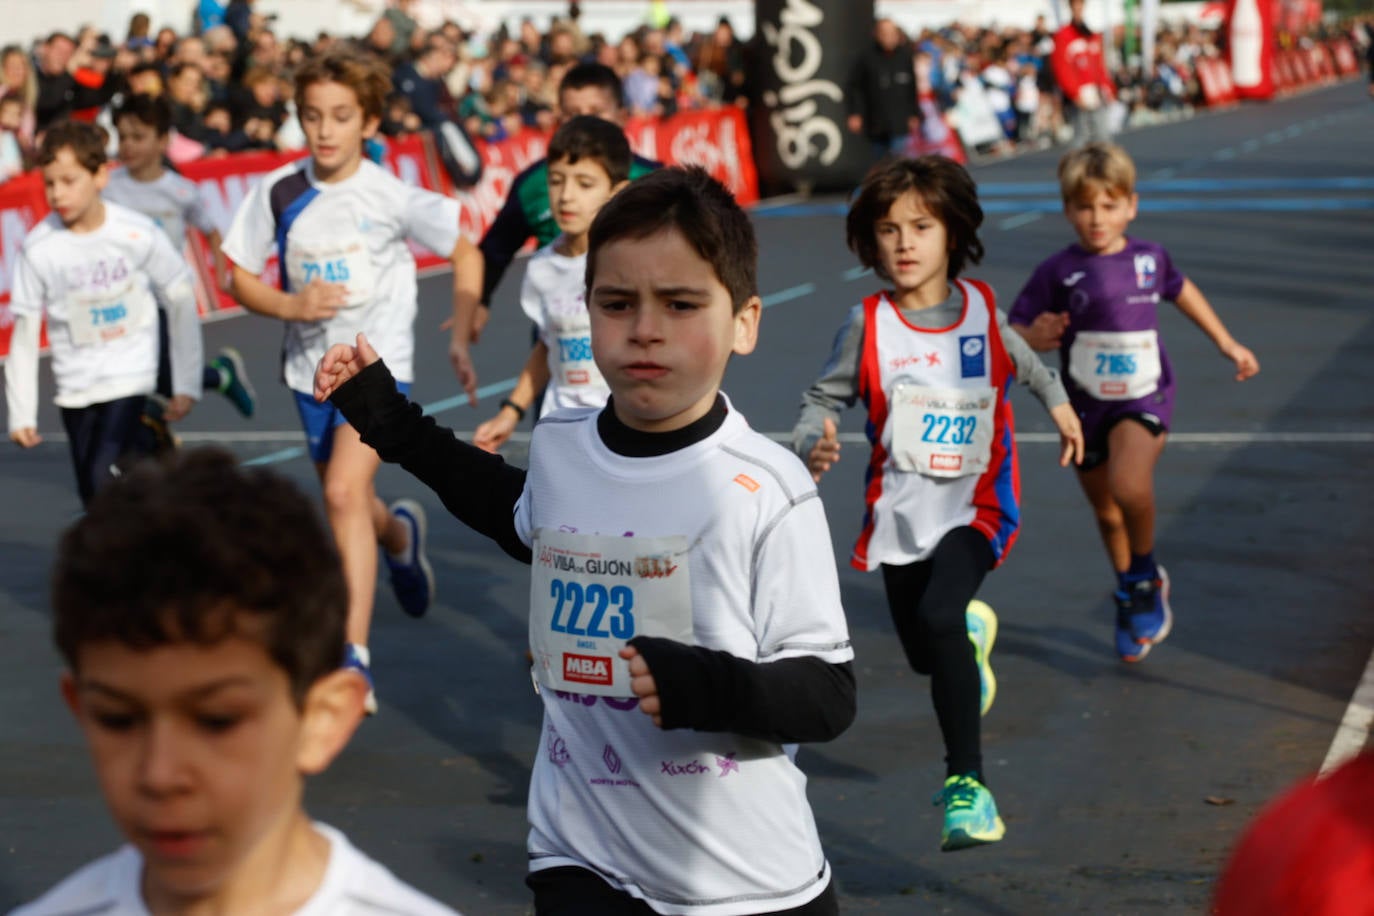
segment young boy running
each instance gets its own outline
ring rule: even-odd
[[[66,664],[61,690],[87,742],[106,806],[127,844],[81,869],[14,915],[272,913],[305,916],[452,916],[453,911],[410,888],[350,844],[341,832],[312,820],[301,805],[305,776],[323,771],[344,747],[361,719],[366,683],[356,672],[339,668],[348,598],[340,564],[312,506],[290,481],[266,470],[242,468],[228,452],[196,448],[142,463],[101,491],[84,517],[62,535],[53,577],[55,638]],[[271,532],[272,550],[260,549],[265,532]]]
[[[1221,355],[1235,364],[1237,381],[1248,379],[1260,370],[1253,352],[1235,341],[1197,286],[1176,268],[1168,252],[1160,245],[1125,235],[1137,212],[1135,163],[1121,146],[1096,142],[1066,155],[1058,166],[1064,212],[1079,240],[1038,265],[1011,308],[1010,323],[1038,351],[1058,349],[1073,409],[1082,420],[1087,446],[1077,477],[1093,509],[1116,578],[1116,652],[1123,661],[1137,662],[1169,634],[1172,624],[1169,577],[1154,557],[1155,536],[1154,469],[1165,444],[1174,402],[1174,376],[1159,334],[1158,303],[1169,299],[1213,341]]]
[[[386,461],[397,462],[433,488],[457,517],[532,567],[529,633],[545,721],[530,788],[529,878],[537,914],[835,914],[838,906],[792,744],[833,739],[855,714],[852,655],[823,507],[804,467],[787,451],[751,429],[718,388],[730,355],[754,349],[761,306],[756,289],[756,243],[747,217],[726,190],[701,170],[666,169],[633,182],[601,209],[589,233],[587,298],[594,358],[613,395],[606,407],[557,410],[536,424],[528,473],[457,439],[405,399],[365,337],[327,353],[316,376],[316,396],[332,399]]]
[[[189,412],[201,392],[202,337],[189,270],[164,233],[145,216],[100,198],[109,176],[105,153],[106,133],[93,125],[65,121],[48,129],[37,157],[51,213],[27,234],[15,260],[10,307],[15,323],[5,370],[9,436],[16,444],[30,449],[42,441],[36,427],[40,328],[46,314],[56,392],[83,506],[113,473],[120,458],[134,449],[145,399],[155,390],[159,360],[156,315],[160,303],[168,315],[172,396],[164,412],[169,421],[179,420]]]
[[[976,233],[983,217],[972,179],[961,166],[941,156],[891,160],[875,168],[864,181],[847,217],[847,242],[862,264],[893,285],[851,309],[822,375],[805,394],[792,442],[818,480],[840,458],[836,422],[842,408],[863,400],[872,449],[865,486],[866,515],[850,564],[863,571],[881,569],[891,615],[911,668],[931,678],[931,695],[946,748],[946,781],[935,802],[945,807],[941,849],[951,851],[999,841],[1005,829],[983,775],[980,716],[990,709],[996,690],[989,659],[998,622],[991,608],[974,598],[987,572],[1004,561],[1019,529],[1019,475],[1009,391],[1013,378],[1028,386],[1049,412],[1061,436],[1060,465],[1081,458],[1083,436],[1060,381],[1018,337],[1008,333],[989,286],[979,281],[959,279],[965,264],[981,261],[983,247]]]
[[[311,155],[266,175],[237,213],[222,248],[232,264],[234,296],[250,310],[285,320],[282,375],[293,394],[323,486],[326,511],[342,557],[350,595],[347,662],[371,676],[368,640],[376,580],[378,542],[384,548],[392,586],[402,610],[422,617],[434,596],[434,577],[425,553],[425,517],[418,503],[403,498],[388,507],[378,499],[373,482],[380,462],[333,406],[316,402],[311,394],[315,366],[329,347],[366,332],[393,367],[407,391],[412,380],[416,299],[415,261],[404,241],[409,238],[450,257],[455,275],[481,268],[477,247],[459,236],[458,202],[404,183],[364,157],[363,143],[377,131],[390,82],[379,63],[349,51],[332,51],[307,62],[296,74],[296,105]],[[280,289],[258,278],[273,250],[278,256]]]
[[[540,415],[561,407],[603,407],[610,392],[593,359],[589,335],[590,319],[584,299],[588,230],[599,209],[627,183],[632,155],[624,133],[618,126],[595,116],[577,116],[560,127],[550,142],[547,158],[549,203],[562,234],[531,256],[521,290],[521,304],[540,334],[510,396],[502,400],[498,414],[477,428],[473,444],[493,452],[509,438],[539,392],[544,392]]]
[[[204,234],[215,258],[215,283],[223,287],[228,279],[221,248],[221,235],[203,204],[196,185],[166,166],[165,158],[172,116],[170,105],[164,97],[136,93],[126,98],[113,115],[119,138],[118,155],[122,168],[112,171],[103,198],[144,213],[167,233],[175,249],[182,251],[187,243],[186,229],[189,224]],[[240,353],[228,346],[203,367],[202,382],[204,390],[216,391],[225,396],[244,417],[251,417],[255,408],[255,393],[247,377]],[[171,396],[169,371],[166,356],[166,314],[159,309],[160,354],[157,393],[164,400]],[[149,411],[147,420],[157,423],[162,410]]]

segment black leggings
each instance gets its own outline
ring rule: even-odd
[[[607,884],[599,875],[587,869],[573,866],[562,866],[530,873],[525,882],[535,893],[535,916],[655,916],[655,912],[644,902]],[[832,880],[816,899],[798,907],[757,916],[838,916],[839,910]]]
[[[916,672],[931,676],[931,695],[946,748],[947,775],[975,773],[982,777],[980,702],[980,678],[973,646],[969,639],[965,611],[996,559],[987,537],[966,525],[946,533],[929,559],[904,566],[882,565],[882,571],[890,612],[909,663]]]
[[[145,397],[138,395],[80,408],[61,408],[61,417],[68,436],[70,452],[76,474],[78,489],[83,505],[87,505],[99,487],[113,475],[113,468],[133,447],[141,425],[140,420]]]

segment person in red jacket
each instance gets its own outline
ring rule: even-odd
[[[1102,36],[1092,31],[1083,20],[1084,0],[1069,0],[1071,21],[1055,33],[1051,64],[1055,78],[1063,93],[1076,145],[1109,140],[1111,136],[1110,103],[1115,100],[1114,84],[1104,60]]]

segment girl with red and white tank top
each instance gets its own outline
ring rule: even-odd
[[[983,217],[972,178],[953,161],[935,156],[885,163],[869,174],[847,216],[848,243],[863,263],[893,285],[852,308],[820,378],[807,390],[791,442],[818,480],[840,457],[837,422],[841,408],[864,402],[871,453],[866,475],[864,524],[850,561],[858,570],[882,570],[890,611],[911,668],[930,677],[932,697],[946,748],[947,778],[935,801],[945,807],[941,849],[950,851],[998,841],[1006,831],[982,772],[980,718],[991,704],[996,685],[986,658],[996,634],[996,615],[974,597],[986,573],[1005,558],[1019,527],[1019,476],[1009,393],[1012,379],[1025,383],[1047,408],[1061,435],[1061,465],[1082,458],[1082,433],[1057,372],[1044,366],[1019,336],[1009,332],[990,286],[958,277],[965,263],[979,261],[984,251],[976,233]]]

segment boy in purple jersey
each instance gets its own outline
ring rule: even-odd
[[[1124,235],[1137,213],[1134,164],[1124,149],[1109,143],[1091,143],[1064,156],[1058,170],[1065,213],[1079,240],[1041,263],[1018,295],[1008,321],[1038,352],[1058,349],[1070,401],[1083,422],[1086,450],[1078,474],[1117,576],[1116,650],[1123,661],[1137,662],[1169,634],[1172,622],[1167,573],[1154,561],[1154,469],[1166,441],[1174,400],[1174,375],[1159,338],[1157,306],[1161,299],[1173,301],[1215,344],[1222,355],[1234,363],[1238,382],[1257,374],[1260,366],[1251,351],[1233,339],[1200,290],[1175,267],[1163,246]]]

